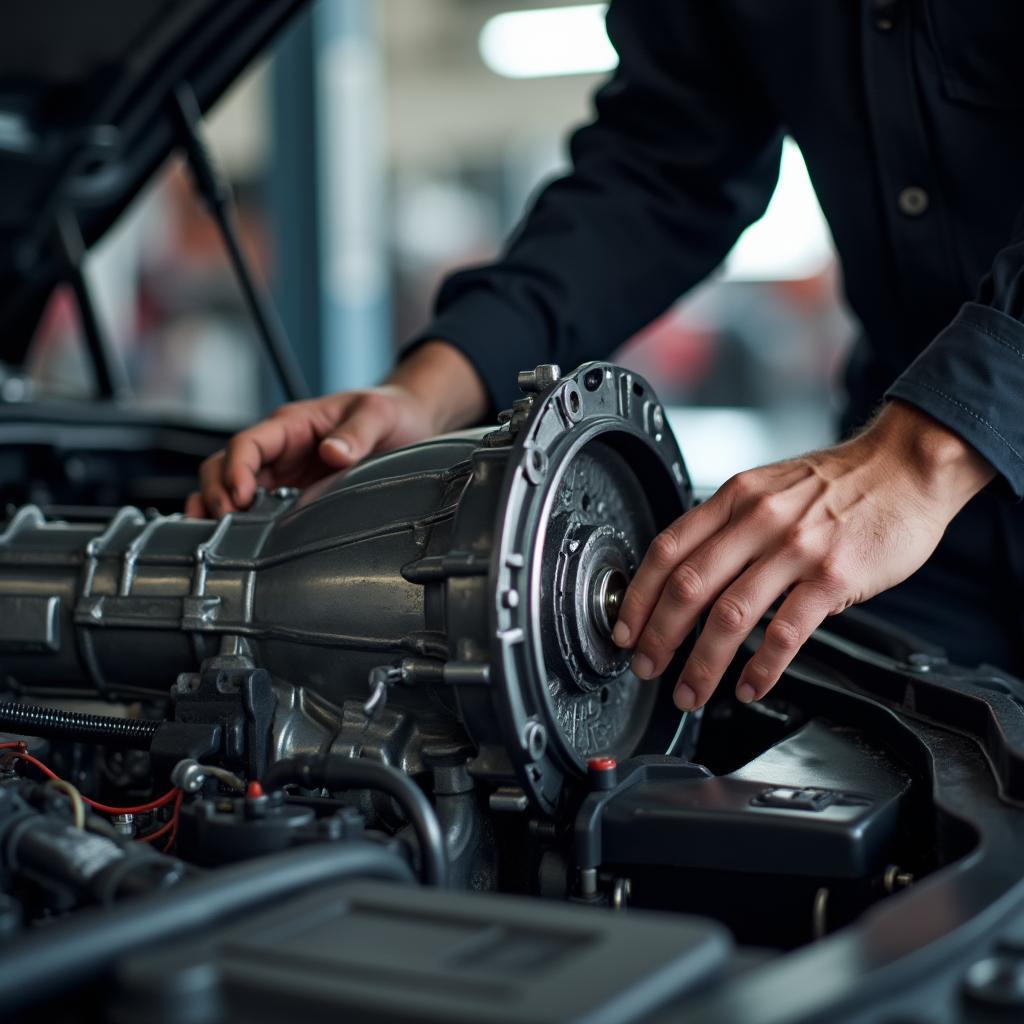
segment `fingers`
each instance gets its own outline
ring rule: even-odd
[[[632,664],[633,670],[640,678],[653,678],[662,674],[686,636],[693,630],[702,612],[716,596],[731,583],[757,553],[758,538],[749,531],[726,529],[700,546],[673,569],[666,578],[663,589],[637,641]]]
[[[729,519],[729,504],[717,495],[706,503],[688,512],[655,537],[626,593],[612,639],[620,648],[635,645],[665,589],[668,580],[695,548],[722,528]],[[689,570],[682,569],[674,587],[681,602],[689,606],[690,591],[702,586],[698,576],[690,573],[690,580],[685,579]],[[660,647],[656,642],[651,647]]]
[[[351,403],[351,396],[334,395],[311,401],[292,403],[281,407],[272,416],[234,436],[223,451],[208,458],[200,468],[201,504],[205,514],[221,516],[229,512],[250,507],[258,487],[297,482],[306,476],[308,460],[316,460],[318,443],[340,420]],[[196,501],[188,507],[198,510],[201,505]]]
[[[395,428],[397,413],[394,401],[377,393],[370,392],[360,397],[352,403],[337,428],[321,441],[318,453],[324,462],[335,468],[347,468],[374,452],[380,444],[386,440]]]
[[[200,492],[194,491],[187,497],[185,505],[184,513],[187,517],[198,518],[206,518],[208,514]]]
[[[189,498],[191,507],[198,506],[200,515],[221,516],[233,510],[234,505],[224,485],[223,470],[226,452],[220,451],[208,457],[201,465],[199,471],[200,493],[200,501],[196,504]]]
[[[246,508],[251,504],[255,495],[261,470],[275,461],[286,451],[289,438],[289,424],[287,416],[273,416],[234,436],[227,446],[220,469],[220,480],[210,479],[209,491],[202,470],[200,474],[203,485],[203,494],[209,508],[212,498],[221,491],[229,504],[223,511],[215,509],[215,514],[221,515],[228,511]]]
[[[740,647],[776,599],[791,583],[803,567],[778,552],[773,556],[765,556],[756,561],[722,592],[712,607],[699,637],[683,668],[674,693],[675,704],[682,710],[692,710],[705,704],[730,665]]]
[[[737,683],[736,697],[745,703],[762,698],[779,679],[808,638],[834,610],[834,597],[825,588],[813,583],[801,583],[787,596],[767,627],[762,645],[744,668]]]

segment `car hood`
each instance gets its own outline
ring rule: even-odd
[[[51,290],[65,275],[66,259],[56,241],[61,218],[76,220],[86,246],[99,239],[175,147],[178,139],[171,99],[183,84],[191,88],[204,112],[309,0],[35,0],[30,4],[9,4],[0,31],[0,360],[20,363]]]

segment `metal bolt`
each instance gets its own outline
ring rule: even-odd
[[[889,865],[886,869],[883,876],[883,887],[888,893],[892,893],[908,887],[913,884],[915,879],[913,874],[900,868],[898,865]]]
[[[540,364],[532,370],[520,371],[517,376],[517,383],[521,391],[529,393],[540,393],[546,390],[558,381],[561,377],[561,371],[559,366],[555,364]]]
[[[828,887],[819,887],[815,894],[812,907],[812,931],[813,937],[816,941],[825,937],[827,933],[827,912],[830,893]]]
[[[631,880],[627,878],[616,878],[613,884],[611,899],[611,905],[614,910],[625,910],[632,891]]]
[[[533,396],[527,396],[514,401],[510,417],[508,421],[508,429],[513,434],[519,431],[525,424],[533,407],[534,400]]]
[[[1019,1008],[1024,1007],[1024,959],[1008,954],[987,957],[974,963],[968,970],[964,982],[965,994],[974,1001],[994,1006]]]
[[[597,893],[597,872],[595,868],[585,868],[580,870],[580,893],[585,897],[594,897]]]
[[[657,435],[663,432],[665,424],[664,413],[660,406],[654,406],[652,413],[652,421],[653,432]]]
[[[935,668],[941,668],[949,664],[946,657],[923,652],[913,652],[908,657],[906,661],[906,667],[913,671],[925,673],[930,671]]]
[[[112,816],[112,823],[116,831],[121,835],[127,838],[133,838],[136,833],[134,814],[130,813],[123,813]]]
[[[546,730],[542,724],[534,720],[526,724],[523,735],[525,748],[531,759],[535,761],[542,757],[546,748]]]

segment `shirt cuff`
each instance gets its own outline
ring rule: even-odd
[[[551,361],[551,357],[533,324],[501,296],[485,289],[464,292],[453,305],[438,312],[424,329],[403,346],[403,356],[429,340],[443,340],[459,350],[472,364],[480,377],[488,396],[492,418],[501,410],[510,408],[513,400],[522,396],[517,384],[517,372]]]
[[[928,346],[886,392],[885,397],[904,400],[920,408],[971,444],[1001,475],[1018,499],[1024,498],[1024,324],[1002,312],[977,303],[966,303],[951,323]]]

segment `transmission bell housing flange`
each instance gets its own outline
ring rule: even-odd
[[[318,750],[379,758],[415,773],[444,757],[469,756],[471,773],[499,788],[520,790],[536,809],[551,814],[568,785],[585,779],[587,758],[668,752],[686,731],[671,702],[671,687],[637,679],[610,636],[623,594],[653,536],[692,505],[685,465],[657,398],[642,377],[610,364],[590,363],[563,377],[553,365],[519,374],[524,395],[496,428],[449,435],[373,458],[298,495],[286,490],[261,495],[251,510],[216,521],[152,515],[127,507],[104,522],[65,522],[29,505],[12,514],[0,536],[0,670],[28,695],[35,688],[72,688],[113,698],[148,690],[162,692],[216,658],[233,658],[268,672],[277,693],[270,759]],[[665,673],[677,672],[685,647]]]

